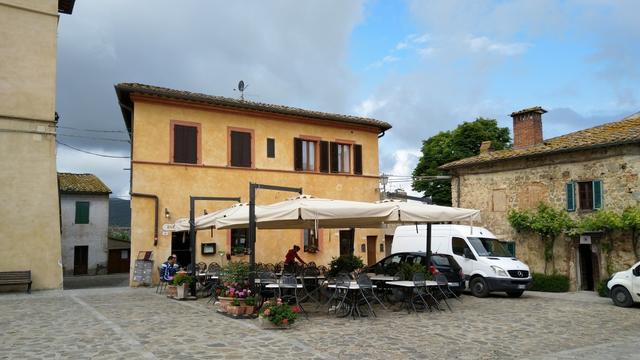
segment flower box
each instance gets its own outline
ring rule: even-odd
[[[185,299],[187,296],[189,292],[189,286],[188,284],[184,284],[182,285],[177,285],[176,288],[176,293],[175,298],[178,299]]]
[[[259,315],[258,320],[259,324],[261,328],[266,329],[287,329],[291,328],[292,324],[281,325],[277,325],[271,322],[268,318]]]
[[[244,313],[244,306],[238,306],[228,305],[226,308],[227,313],[234,315],[243,315]]]

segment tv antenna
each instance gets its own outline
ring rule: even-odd
[[[237,89],[234,89],[234,91],[239,91],[240,93],[240,99],[243,100],[244,100],[244,92],[248,87],[249,85],[247,84],[246,86],[243,80],[240,80],[238,84]]]

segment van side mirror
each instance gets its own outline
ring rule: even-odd
[[[465,258],[474,259],[475,259],[474,255],[473,254],[469,248],[464,248],[464,249],[463,253]]]

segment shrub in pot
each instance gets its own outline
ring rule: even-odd
[[[345,255],[338,257],[334,257],[329,264],[329,268],[328,275],[332,277],[336,276],[340,273],[350,273],[355,271],[355,270],[363,268],[364,264],[361,258],[351,254],[349,255]]]

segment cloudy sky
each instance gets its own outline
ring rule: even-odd
[[[390,122],[394,127],[380,141],[380,171],[395,175],[410,175],[417,161],[422,140],[480,116],[498,119],[502,126],[511,126],[510,112],[539,104],[549,111],[543,119],[544,137],[548,138],[623,117],[640,110],[640,20],[640,2],[634,0],[526,1],[403,1],[357,0],[313,1],[172,1],[78,0],[71,16],[61,15],[58,39],[58,75],[57,110],[61,116],[58,141],[78,149],[110,156],[128,156],[128,139],[112,85],[121,82],[137,82],[236,98],[234,88],[240,78],[249,84],[246,99],[312,109],[373,117]],[[128,159],[95,156],[58,145],[58,170],[95,173],[109,185],[116,196],[128,197]],[[391,185],[409,189],[409,182]]]

